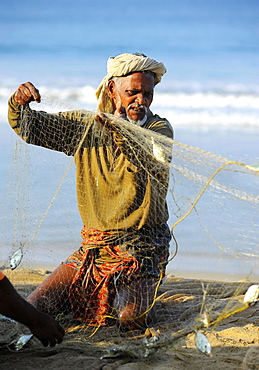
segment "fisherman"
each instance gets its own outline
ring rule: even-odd
[[[49,314],[38,311],[37,309],[20,296],[20,295],[15,289],[7,277],[0,271],[0,313],[5,316],[15,320],[27,326],[30,330],[41,342],[46,348],[49,344],[52,348],[58,343],[62,343],[65,332],[63,328]]]
[[[84,225],[81,234],[83,240],[80,248],[58,267],[27,299],[40,309],[53,314],[56,308],[65,312],[72,310],[74,317],[91,324],[102,325],[109,323],[108,317],[116,317],[123,328],[144,328],[150,323],[154,316],[153,300],[159,283],[164,275],[169,254],[170,230],[167,224],[169,218],[166,199],[169,177],[168,164],[158,166],[156,158],[146,153],[134,138],[134,130],[131,129],[131,137],[115,123],[118,118],[126,124],[139,125],[144,132],[150,131],[173,139],[173,130],[168,121],[152,113],[150,108],[153,98],[155,85],[159,83],[166,70],[163,64],[142,54],[123,54],[108,59],[107,73],[97,90],[98,108],[94,117],[85,111],[74,111],[52,114],[31,110],[28,104],[32,101],[41,102],[41,96],[36,87],[30,82],[20,85],[9,101],[9,122],[17,134],[28,143],[63,152],[68,155],[73,155],[75,160],[78,208]]]

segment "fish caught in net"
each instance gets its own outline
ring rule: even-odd
[[[236,313],[249,308],[254,302],[245,302],[240,299],[254,280],[258,279],[259,211],[259,171],[256,165],[239,163],[178,142],[151,129],[141,127],[106,113],[103,124],[97,121],[95,112],[79,109],[56,113],[45,113],[54,109],[46,104],[44,111],[24,106],[13,121],[13,128],[21,138],[17,139],[9,178],[2,201],[7,216],[2,225],[1,238],[5,250],[2,254],[3,267],[12,269],[10,277],[24,268],[34,270],[44,268],[48,270],[59,269],[57,285],[49,273],[43,285],[35,284],[39,307],[60,319],[73,340],[88,340],[102,331],[108,337],[116,331],[117,343],[112,343],[107,356],[116,356],[122,352],[130,356],[149,356],[162,346],[171,345],[182,338],[201,329],[215,329],[221,321]],[[208,280],[212,277],[207,271],[206,263],[201,263],[204,258],[217,258],[221,279],[226,261],[242,265],[238,271],[233,270],[232,281],[243,281],[223,284]],[[191,268],[191,258],[195,253],[201,258],[200,277],[207,277],[207,282],[169,276],[177,274],[174,267],[179,252],[186,253],[186,265],[182,266],[183,273]],[[196,342],[210,354],[210,350],[204,338],[197,335]],[[146,326],[155,327],[160,334],[142,331]],[[129,307],[134,317],[124,315],[124,307]],[[67,277],[67,267],[74,273]]]

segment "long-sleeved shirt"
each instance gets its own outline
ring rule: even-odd
[[[10,125],[19,136],[28,143],[63,152],[68,155],[73,155],[76,166],[76,177],[78,208],[83,222],[86,227],[91,227],[102,231],[131,229],[138,230],[144,226],[155,227],[168,221],[168,211],[166,201],[169,177],[168,166],[158,162],[152,153],[145,150],[134,137],[135,124],[131,124],[130,130],[122,132],[119,126],[115,124],[109,130],[95,121],[91,112],[82,110],[63,112],[53,114],[29,109],[29,105],[22,106],[15,102],[13,94],[8,102],[9,106],[8,117]],[[148,119],[142,127],[173,139],[173,131],[168,121],[148,111]]]

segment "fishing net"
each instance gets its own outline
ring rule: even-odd
[[[163,347],[179,345],[181,339],[201,329],[214,332],[223,320],[247,308],[249,313],[257,296],[247,303],[243,301],[243,296],[252,282],[258,281],[259,209],[259,167],[255,164],[245,164],[230,160],[172,140],[164,136],[112,116],[108,115],[103,126],[95,122],[95,112],[78,109],[53,101],[44,100],[39,109],[35,103],[31,104],[32,112],[27,106],[23,110],[20,121],[22,136],[32,144],[43,145],[47,148],[27,144],[17,137],[11,156],[9,176],[1,198],[2,212],[5,216],[1,224],[1,256],[2,266],[12,282],[27,295],[63,261],[81,246],[82,240],[80,234],[83,224],[77,208],[90,219],[92,204],[85,204],[90,187],[83,181],[88,174],[75,172],[74,157],[80,158],[80,148],[85,147],[92,150],[101,143],[109,146],[109,151],[102,154],[108,156],[110,167],[107,171],[114,172],[114,182],[105,185],[106,193],[102,193],[92,201],[97,202],[100,211],[99,220],[104,214],[111,218],[116,242],[108,235],[109,245],[120,245],[124,254],[119,256],[120,262],[129,259],[128,249],[144,257],[145,262],[138,271],[138,276],[154,276],[154,266],[159,273],[151,301],[147,305],[145,313],[157,307],[156,321],[150,323],[155,330],[121,332],[112,302],[118,290],[132,282],[136,270],[131,266],[123,277],[117,272],[107,283],[112,296],[106,299],[105,304],[108,309],[103,322],[81,318],[82,305],[87,305],[87,299],[80,301],[80,294],[84,294],[83,289],[76,287],[78,294],[73,296],[74,311],[60,310],[59,297],[50,297],[51,304],[50,311],[64,324],[70,341],[95,341],[104,349],[111,348],[108,356],[115,356],[126,350],[127,355],[147,357]],[[131,163],[128,175],[142,176],[144,184],[151,183],[156,197],[162,197],[166,191],[169,214],[168,224],[171,232],[169,257],[163,249],[164,259],[155,255],[150,248],[158,235],[149,228],[144,236],[150,240],[148,249],[142,239],[137,241],[137,246],[143,246],[142,250],[127,243],[127,238],[120,233],[123,220],[117,220],[118,228],[114,228],[114,210],[124,206],[125,199],[116,199],[116,193],[120,193],[119,180],[127,181],[115,168],[119,157],[117,148],[112,146],[114,133],[120,138]],[[96,257],[103,243],[97,238],[85,248],[88,258]],[[103,303],[100,294],[96,303],[87,314],[93,317]],[[92,266],[87,265],[80,282],[93,278]],[[65,144],[62,138],[68,126],[73,128],[73,134]],[[105,260],[105,256],[98,254],[98,258],[115,264],[119,272],[121,266],[115,253],[113,262]],[[18,250],[17,267],[10,269],[10,259]],[[95,187],[102,189],[104,179],[101,175],[95,178]],[[66,111],[76,111],[69,118],[51,112]],[[152,217],[157,224],[162,216],[158,207]],[[76,185],[80,187],[81,200],[76,198]],[[135,283],[136,295],[143,287]],[[110,204],[110,196],[121,204]],[[132,204],[132,210],[137,209],[140,204]],[[68,295],[66,286],[63,291]]]

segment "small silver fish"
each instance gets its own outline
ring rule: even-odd
[[[246,292],[244,298],[244,303],[251,305],[255,303],[258,299],[259,295],[259,285],[251,285]]]
[[[99,358],[102,360],[102,359],[106,359],[122,357],[135,357],[131,352],[126,350],[123,346],[121,347],[118,346],[110,349],[107,354],[106,354]]]
[[[210,316],[208,312],[206,311],[205,310],[201,316],[200,320],[203,324],[205,328],[208,328],[210,325]]]
[[[27,334],[29,335],[24,335],[20,336],[16,343],[15,342],[15,347],[16,351],[18,351],[22,349],[29,341],[32,338],[33,334]]]
[[[16,321],[12,319],[10,319],[10,318],[0,314],[0,321],[6,321],[16,323]]]
[[[157,160],[165,164],[166,162],[167,164],[167,159],[163,147],[155,143],[154,139],[152,136],[151,139],[153,147],[153,154]]]
[[[22,249],[20,247],[15,253],[11,256],[10,261],[10,266],[11,270],[15,269],[20,263],[22,259],[23,255]]]
[[[156,345],[160,338],[160,332],[159,330],[157,331],[152,328],[148,328],[145,333],[144,342],[145,346],[146,346],[144,354],[144,357],[147,357],[154,354],[158,349],[158,345],[157,347]],[[148,336],[152,335],[151,336],[151,337]]]
[[[209,341],[205,335],[199,332],[196,332],[195,337],[195,344],[198,349],[203,353],[210,357],[212,357],[211,350],[211,346]]]

